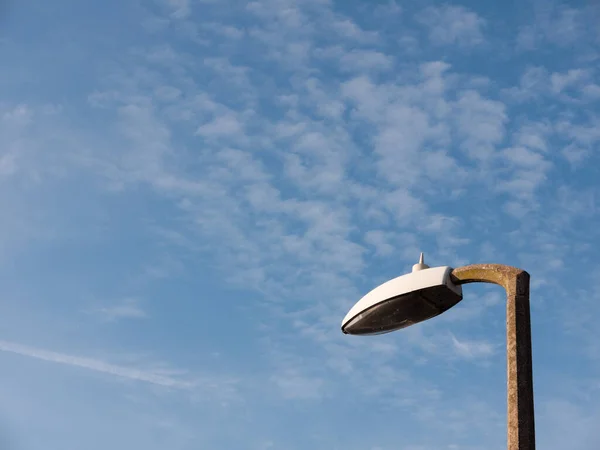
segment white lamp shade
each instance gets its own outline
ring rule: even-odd
[[[380,334],[390,332],[423,321],[440,314],[453,306],[462,299],[462,287],[453,283],[450,275],[453,269],[447,266],[442,266],[420,270],[395,278],[377,287],[367,294],[352,307],[342,322],[342,331],[347,334]]]

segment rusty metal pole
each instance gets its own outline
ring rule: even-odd
[[[495,264],[477,264],[461,267],[453,270],[452,275],[456,284],[463,284],[475,282],[483,282],[496,284],[505,288],[507,295],[507,314],[506,318],[507,332],[507,432],[508,450],[535,450],[534,408],[532,362],[529,286],[530,275],[525,271],[513,267]]]

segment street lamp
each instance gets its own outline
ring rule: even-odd
[[[381,334],[398,330],[434,317],[444,312],[462,300],[462,284],[478,282],[493,283],[505,288],[507,295],[507,364],[508,450],[535,450],[535,440],[532,361],[529,292],[529,274],[521,269],[497,264],[482,264],[470,265],[454,269],[447,266],[431,268],[424,264],[422,252],[419,263],[414,265],[411,273],[393,279],[377,287],[367,294],[352,307],[342,322],[342,330],[344,334],[367,335]]]

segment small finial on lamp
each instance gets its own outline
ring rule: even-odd
[[[419,263],[414,265],[413,264],[412,272],[414,272],[425,269],[429,268],[429,266],[424,263],[424,255],[422,251],[420,254]]]

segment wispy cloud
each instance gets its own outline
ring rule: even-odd
[[[113,321],[121,319],[142,319],[148,317],[147,313],[141,308],[139,300],[134,298],[126,298],[119,304],[96,309],[95,311],[107,319]]]
[[[451,335],[453,345],[459,355],[466,358],[473,358],[486,357],[492,355],[494,352],[494,346],[488,342],[484,341],[472,341],[464,340],[460,341],[453,335]]]
[[[473,46],[484,42],[483,31],[485,24],[485,20],[476,13],[462,6],[445,5],[443,6],[432,6],[425,9],[417,15],[417,21],[424,25],[428,28],[429,36],[430,41],[435,45],[440,45],[449,46],[454,45],[467,46]]]
[[[481,392],[481,398],[466,401],[470,380],[455,373],[489,367],[504,337],[471,318],[482,318],[501,331],[500,294],[476,296],[438,319],[391,335],[357,340],[341,335],[338,323],[351,304],[379,283],[405,272],[423,250],[433,265],[488,261],[523,266],[532,273],[532,304],[539,319],[567,328],[554,295],[582,266],[594,260],[598,193],[594,184],[600,126],[595,108],[599,83],[592,52],[580,53],[586,33],[573,28],[584,23],[584,10],[558,6],[535,13],[517,47],[514,37],[521,24],[499,17],[489,6],[413,5],[390,1],[376,7],[317,0],[272,0],[241,2],[163,0],[143,3],[145,21],[123,8],[123,26],[113,45],[103,26],[96,39],[71,39],[85,63],[43,65],[29,44],[12,48],[11,64],[26,73],[47,73],[44,95],[2,73],[0,85],[22,87],[0,107],[0,204],[4,212],[0,227],[2,266],[15,281],[11,293],[38,299],[35,306],[49,316],[73,319],[77,298],[122,298],[113,286],[135,287],[140,299],[165,290],[183,299],[180,303],[152,303],[157,321],[127,321],[112,330],[138,342],[158,342],[157,351],[197,355],[199,365],[227,367],[252,379],[259,373],[266,386],[252,387],[290,407],[290,402],[319,403],[314,419],[351,410],[374,411],[392,405],[406,413],[407,448],[441,448],[419,440],[418,427],[433,423],[454,440],[456,448],[474,448],[503,434],[503,405]],[[0,350],[147,383],[193,391],[195,380],[160,370],[124,366],[5,342]],[[147,315],[144,304],[126,300],[95,311],[108,319],[141,319]],[[578,363],[591,365],[594,333],[585,321],[586,345]],[[257,399],[251,414],[269,424],[273,413]],[[473,63],[473,51],[486,49],[485,64]],[[548,49],[567,48],[560,58],[548,57]],[[99,70],[74,80],[88,66]],[[86,213],[93,217],[82,226],[77,219]],[[91,243],[96,228],[103,239]],[[43,280],[30,287],[28,276]],[[46,98],[63,106],[46,107]],[[45,46],[43,54],[57,54]]]
[[[182,19],[186,18],[190,15],[191,11],[191,0],[165,0],[166,5],[172,9],[171,13],[172,17],[178,19]]]
[[[314,400],[321,399],[324,394],[324,383],[322,379],[309,377],[308,376],[288,371],[272,376],[272,381],[280,390],[285,399],[297,399]]]
[[[532,24],[529,24],[522,27],[517,36],[517,42],[518,48],[525,50],[534,50],[545,43],[549,43],[557,46],[564,47],[571,46],[588,31],[586,18],[582,10],[574,8],[568,5],[552,1],[547,2],[539,2],[534,6],[535,12],[535,17]]]
[[[195,385],[193,382],[182,379],[164,375],[156,371],[132,368],[116,365],[101,360],[71,355],[50,351],[6,341],[0,341],[0,351],[12,353],[32,358],[49,362],[82,368],[134,381],[139,381],[166,387],[180,389],[192,389]]]

